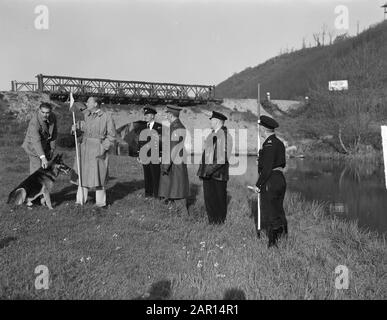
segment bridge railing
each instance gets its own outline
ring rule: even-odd
[[[41,92],[45,92],[56,95],[64,95],[73,92],[73,94],[82,96],[89,95],[93,95],[111,98],[124,98],[136,100],[165,100],[172,101],[176,100],[195,101],[195,102],[215,100],[215,86],[195,85],[164,83],[158,83],[134,81],[129,81],[102,79],[95,79],[57,76],[49,76],[40,74],[37,75],[38,81],[38,85],[37,90]]]
[[[12,91],[28,91],[32,92],[37,91],[38,85],[36,82],[27,82],[17,81],[15,80],[11,82]]]

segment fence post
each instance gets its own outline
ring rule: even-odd
[[[38,88],[38,92],[42,92],[43,90],[43,76],[44,75],[40,74],[36,76],[38,80],[37,83]]]

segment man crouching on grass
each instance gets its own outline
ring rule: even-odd
[[[29,157],[29,163],[30,175],[41,167],[45,169],[47,168],[48,162],[51,159],[55,149],[57,136],[57,123],[55,114],[52,111],[52,104],[44,102],[40,104],[40,106],[36,113],[33,115],[29,123],[27,131],[22,147],[25,150]]]

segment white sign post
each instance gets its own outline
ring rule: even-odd
[[[387,188],[387,126],[381,126],[382,141],[383,153],[384,164],[385,178],[386,190]]]
[[[339,91],[348,90],[348,80],[339,80],[335,81],[329,81],[329,91]]]

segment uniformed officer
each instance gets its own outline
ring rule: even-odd
[[[203,152],[201,162],[197,174],[203,182],[203,192],[205,204],[209,222],[211,224],[221,224],[225,222],[227,211],[227,182],[229,179],[229,164],[228,160],[232,147],[232,140],[224,124],[227,117],[219,112],[213,111],[210,118],[212,131],[207,137],[205,141],[205,148]]]
[[[161,141],[162,129],[162,125],[155,121],[156,110],[150,107],[145,107],[143,111],[144,111],[144,116],[147,123],[147,129],[152,131],[150,132],[152,133],[146,132],[147,136],[147,140],[139,142],[139,156],[138,161],[142,163],[144,176],[145,192],[145,197],[148,198],[155,197],[153,198],[158,198],[158,194],[160,174]],[[152,140],[148,150],[147,149],[146,155],[141,152],[141,148],[148,143]],[[148,159],[140,159],[143,157]],[[152,135],[152,138],[149,136]]]
[[[172,105],[168,105],[166,111],[167,118],[170,123],[169,132],[169,136],[163,136],[167,145],[169,144],[168,152],[162,156],[168,159],[162,159],[160,182],[159,189],[159,196],[165,198],[167,201],[176,205],[177,210],[183,213],[188,214],[187,204],[186,200],[189,195],[189,183],[187,165],[187,156],[184,144],[186,136],[186,129],[180,120],[179,116],[181,109]]]
[[[256,186],[255,191],[261,193],[261,205],[262,223],[263,227],[267,232],[269,240],[268,247],[276,246],[279,237],[287,234],[287,222],[283,206],[283,203],[286,190],[286,181],[283,173],[283,169],[286,165],[285,145],[276,137],[274,129],[278,127],[278,123],[272,118],[264,115],[260,117],[260,134],[265,140],[259,153],[258,166],[259,177]]]

